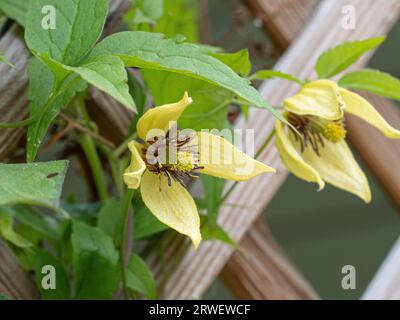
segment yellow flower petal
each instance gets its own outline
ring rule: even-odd
[[[291,141],[286,134],[284,130],[284,124],[277,120],[275,125],[276,129],[276,140],[275,144],[280,155],[281,159],[290,172],[299,178],[309,182],[313,182],[318,183],[320,191],[324,188],[325,184],[316,170],[313,169],[310,165],[305,162],[296,149]]]
[[[312,150],[311,146],[307,147],[302,154],[302,158],[316,170],[325,181],[339,188],[354,194],[358,196],[366,202],[369,203],[371,200],[371,193],[367,179],[365,175],[359,166],[346,142],[343,140],[335,144],[324,139],[325,146],[319,148],[320,156],[319,156]]]
[[[177,121],[187,106],[192,103],[192,99],[189,97],[187,92],[185,92],[183,99],[179,102],[156,107],[149,110],[140,118],[137,124],[137,131],[138,135],[141,139],[145,141],[150,139],[153,137],[147,137],[149,131],[154,130],[162,130],[165,135],[170,128],[170,122],[177,122]]]
[[[344,102],[339,93],[339,87],[335,82],[328,80],[318,80],[304,85],[298,94],[284,100],[284,106],[287,111],[301,115],[314,115],[329,120],[337,120],[343,117],[343,112]]]
[[[267,173],[275,172],[274,169],[250,157],[223,138],[219,136],[204,132],[197,132],[197,138],[192,140],[192,143],[198,145],[200,156],[199,166],[205,167],[199,171],[200,173],[231,180],[240,181],[247,180],[262,174]]]
[[[400,131],[395,129],[386,122],[385,120],[369,102],[359,95],[345,89],[340,88],[340,92],[346,104],[345,112],[353,114],[359,117],[378,129],[388,138],[399,139],[400,137]]]
[[[146,168],[145,164],[139,153],[138,149],[141,146],[137,146],[137,142],[133,141],[128,145],[131,155],[131,164],[126,170],[123,176],[125,183],[129,189],[136,189],[139,187],[142,175]]]
[[[168,187],[168,180],[164,175],[158,176],[146,170],[142,178],[141,189],[142,198],[145,204],[158,220],[179,232],[190,237],[196,250],[201,240],[200,227],[200,220],[196,205],[192,197],[186,189],[178,182],[172,181],[172,185]]]

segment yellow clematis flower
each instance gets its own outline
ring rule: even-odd
[[[320,189],[324,188],[326,182],[360,197],[367,203],[371,201],[371,192],[366,176],[360,168],[345,140],[346,134],[344,119],[344,113],[356,115],[381,131],[387,138],[400,139],[400,132],[389,125],[368,101],[356,94],[338,86],[335,82],[328,80],[319,80],[305,84],[298,93],[284,101],[285,117],[293,127],[286,130],[285,125],[277,120],[276,125],[276,146],[284,163],[291,172],[298,177],[309,182],[314,182],[318,184]]]
[[[199,214],[193,198],[184,186],[185,179],[201,173],[225,179],[240,181],[249,179],[265,173],[275,172],[275,170],[253,159],[238,149],[221,137],[205,132],[193,132],[185,133],[176,129],[176,122],[192,101],[186,92],[183,99],[177,103],[160,106],[149,110],[140,118],[137,124],[137,133],[143,144],[133,141],[128,145],[132,156],[130,165],[124,174],[124,180],[129,189],[140,189],[144,203],[160,221],[179,232],[190,237],[196,249],[201,241]]]

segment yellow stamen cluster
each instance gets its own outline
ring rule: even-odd
[[[325,126],[323,133],[323,136],[328,140],[331,142],[336,143],[340,142],[342,140],[346,137],[347,132],[343,126],[342,123],[330,123]]]
[[[193,156],[193,154],[187,151],[178,151],[176,159],[176,163],[171,165],[171,169],[175,171],[188,172],[192,170],[196,167],[195,165],[196,161]]]

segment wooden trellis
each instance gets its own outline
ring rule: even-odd
[[[278,174],[265,176],[239,185],[228,197],[220,213],[220,223],[235,241],[240,241],[245,253],[240,253],[219,242],[204,243],[196,253],[188,248],[187,241],[179,237],[170,239],[162,260],[155,251],[148,259],[159,283],[163,283],[164,290],[161,298],[167,299],[200,298],[215,278],[221,273],[221,277],[235,295],[240,298],[267,299],[275,298],[290,299],[308,299],[317,298],[315,293],[285,257],[267,230],[257,219],[286,178],[287,173],[272,145],[260,156],[260,160],[278,169]],[[360,39],[386,34],[397,20],[400,13],[400,2],[396,0],[328,0],[321,2],[314,0],[247,0],[282,48],[292,44],[275,68],[304,78],[313,76],[313,69],[317,56],[327,48],[347,40]],[[0,40],[0,47],[8,58],[14,58],[17,63],[16,69],[11,71],[0,65],[0,95],[7,98],[0,101],[0,122],[18,121],[27,116],[27,78],[25,74],[27,60],[29,56],[21,38],[21,30],[14,25]],[[381,138],[374,130],[358,120],[349,118],[350,136],[353,143],[394,200],[400,204],[400,174],[389,173],[388,168],[397,161],[400,151],[400,144]],[[0,242],[0,290],[15,298],[36,298],[36,293],[29,277],[25,275],[7,249]],[[103,93],[93,90],[91,94],[98,108],[93,108],[94,118],[105,125],[104,132],[112,130],[116,142],[126,134],[129,123],[130,114]],[[274,119],[265,111],[253,109],[247,123],[241,118],[237,124],[237,128],[253,128],[256,132],[256,147],[261,145],[273,126]],[[263,85],[260,90],[267,100],[275,105],[289,95],[295,93],[298,87],[278,80]],[[19,130],[0,130],[0,158],[6,156],[17,144],[24,132]],[[372,97],[374,103],[395,126],[400,127],[400,114],[388,100]],[[343,5],[353,5],[357,13],[357,26],[355,30],[346,30],[341,26]],[[111,6],[110,22],[116,21],[130,3],[124,0],[113,0]],[[377,298],[397,297],[399,287],[387,286]],[[386,265],[391,265],[399,255],[395,248]],[[369,56],[358,61],[357,67],[364,66]],[[390,274],[398,279],[398,268],[392,268]],[[183,259],[177,263],[175,258],[182,253]],[[370,148],[371,139],[377,142],[374,148]],[[293,41],[304,25],[305,30]],[[165,283],[165,273],[171,274]],[[388,268],[383,266],[386,278]],[[367,133],[367,139],[359,132]],[[370,298],[371,294],[366,293],[366,298]]]

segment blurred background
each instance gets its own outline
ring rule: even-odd
[[[300,271],[323,299],[359,299],[389,251],[400,234],[400,219],[397,210],[368,169],[364,164],[363,169],[367,173],[373,195],[373,202],[367,205],[354,196],[328,186],[317,195],[315,186],[302,182],[291,175],[265,210],[264,217],[277,241]],[[203,12],[201,37],[203,42],[224,48],[231,52],[247,47],[251,54],[253,65],[255,69],[272,67],[279,57],[279,52],[262,27],[262,22],[253,16],[242,0],[208,0],[206,8],[202,8]],[[370,61],[369,66],[389,73],[400,78],[400,65],[398,55],[400,51],[400,23],[397,23],[389,35],[387,40]],[[343,290],[341,286],[342,275],[341,270],[344,265],[353,265],[357,272],[357,290]],[[217,278],[205,297],[211,299],[228,299],[233,298]]]

